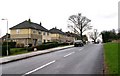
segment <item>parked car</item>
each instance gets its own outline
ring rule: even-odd
[[[84,44],[82,40],[75,40],[74,43],[75,48],[76,47],[80,46],[84,46]]]

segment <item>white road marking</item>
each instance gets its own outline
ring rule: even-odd
[[[50,62],[37,68],[24,74],[25,75],[21,75],[24,76],[30,74],[43,68],[55,62],[55,60],[54,60]]]
[[[66,57],[76,52],[72,52],[68,54],[63,57]]]
[[[84,49],[85,48],[82,48],[77,51],[80,51]]]

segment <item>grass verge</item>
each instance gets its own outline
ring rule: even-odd
[[[120,43],[106,43],[104,45],[104,52],[105,62],[107,66],[108,70],[107,68],[107,74],[118,74],[119,72],[118,71],[120,68],[118,68],[119,63],[118,65],[119,61],[118,63],[118,48],[119,50],[118,44],[120,45]]]
[[[24,48],[11,48],[10,51],[11,55],[16,55],[25,53],[29,52]]]

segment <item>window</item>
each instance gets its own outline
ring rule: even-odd
[[[44,38],[44,43],[46,43],[46,40]]]
[[[41,34],[41,31],[37,32],[40,34]]]
[[[33,29],[33,33],[36,33],[35,29],[34,31]]]
[[[43,32],[43,36],[44,35],[47,33]]]
[[[50,42],[50,40],[47,40],[47,42]]]
[[[49,35],[49,32],[47,32],[47,35]]]
[[[16,32],[18,35],[20,33],[20,29],[17,29]]]

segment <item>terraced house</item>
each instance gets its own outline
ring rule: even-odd
[[[58,29],[56,27],[49,30],[49,31],[51,34],[51,41],[60,42],[73,42],[75,39],[75,37],[69,35],[63,32],[62,30]]]
[[[27,45],[31,46],[35,46],[41,44],[43,42],[51,41],[51,39],[50,34],[48,30],[42,26],[41,21],[40,24],[35,23],[31,22],[30,18],[28,21],[26,20],[10,28],[11,39],[16,42],[17,42],[17,45],[26,46],[26,45],[29,46]]]

